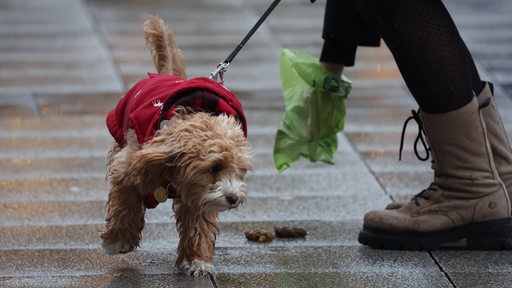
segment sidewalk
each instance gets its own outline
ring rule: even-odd
[[[213,287],[209,278],[196,279],[178,274],[173,266],[178,239],[168,202],[148,212],[141,248],[127,255],[107,256],[102,252],[99,233],[104,223],[104,207],[106,199],[105,160],[111,139],[105,126],[105,115],[129,87],[154,69],[142,35],[142,24],[147,13],[160,15],[174,31],[177,43],[183,51],[190,77],[208,75],[237,45],[272,1],[230,0],[208,1],[3,0],[0,6],[0,208],[0,287]],[[430,163],[416,161],[412,147],[416,130],[407,132],[402,162],[398,162],[398,149],[403,121],[416,106],[386,48],[361,48],[358,53],[357,66],[346,71],[355,86],[348,100],[345,132],[339,135],[340,146],[335,158],[336,165],[315,164],[304,161],[279,175],[271,161],[274,136],[284,110],[279,81],[279,52],[281,47],[293,48],[318,56],[322,42],[320,38],[325,1],[287,0],[281,2],[232,63],[225,76],[225,85],[239,96],[248,119],[250,140],[255,154],[255,168],[248,178],[250,196],[246,205],[238,210],[223,213],[214,262],[218,271],[216,282],[221,287],[512,287],[512,251],[466,251],[458,249],[456,243],[438,251],[424,252],[378,251],[359,245],[357,238],[365,211],[382,208],[393,200],[405,200],[431,181]],[[509,0],[444,0],[479,66],[482,77],[496,84],[496,100],[510,136],[512,132],[512,5]],[[308,232],[306,239],[257,244],[247,241],[243,232],[259,226],[271,229],[279,224],[304,227]]]

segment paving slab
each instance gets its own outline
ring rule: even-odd
[[[305,286],[316,285],[314,281],[334,285],[341,283],[349,284],[355,287],[378,287],[379,279],[383,279],[392,287],[405,287],[405,280],[412,276],[420,287],[441,287],[449,283],[426,252],[398,252],[394,251],[380,252],[364,248],[323,246],[325,247],[312,247],[306,250],[296,247],[219,248],[217,254],[218,275],[216,280],[221,287],[236,287],[258,284],[263,286],[282,285],[287,286],[304,281]],[[171,266],[175,258],[170,252],[161,250],[141,251],[123,256],[107,256],[100,251],[83,249],[79,250],[57,249],[48,250],[39,249],[37,250],[16,250],[6,254],[0,250],[1,263],[10,263],[9,267],[0,267],[3,277],[32,277],[50,274],[56,276],[86,276],[103,274],[106,267],[113,275],[120,270],[128,271],[135,277],[146,275],[176,275],[176,270]],[[254,283],[254,275],[258,275],[261,279]],[[305,275],[317,275],[308,280]],[[229,282],[224,283],[223,274]],[[180,275],[179,282],[185,277]],[[290,274],[299,274],[295,278]]]
[[[0,115],[10,117],[18,116],[31,117],[38,116],[40,112],[38,108],[35,100],[33,95],[29,93],[0,93]]]
[[[20,93],[25,91],[36,92],[65,93],[98,91],[107,92],[115,91],[119,92],[121,88],[117,73],[99,35],[95,34],[91,20],[82,1],[16,1],[9,0],[1,2],[4,9],[0,9],[1,26],[0,33],[2,40],[0,46],[0,59],[3,67],[10,68],[0,71],[0,85],[3,92]]]
[[[509,251],[472,251],[450,250],[442,250],[433,252],[432,253],[434,257],[440,264],[442,268],[449,276],[456,287],[509,287],[512,282],[512,253]]]

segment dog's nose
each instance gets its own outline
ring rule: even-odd
[[[227,202],[232,205],[237,203],[238,201],[238,196],[236,194],[230,193],[232,194],[228,194],[226,197]]]

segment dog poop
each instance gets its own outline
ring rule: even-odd
[[[273,234],[267,231],[262,227],[258,227],[245,232],[245,235],[248,240],[261,243],[271,242],[275,237]]]
[[[282,226],[276,226],[278,227],[274,227],[275,235],[280,238],[303,238],[307,235],[307,231],[304,229],[296,227]]]

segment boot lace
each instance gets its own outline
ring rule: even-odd
[[[406,129],[410,121],[413,120],[417,123],[418,127],[418,133],[415,139],[414,144],[414,152],[417,158],[421,161],[427,161],[430,157],[430,148],[428,146],[424,137],[425,131],[424,133],[423,125],[421,119],[419,115],[419,111],[411,110],[412,116],[408,117],[404,123],[402,131],[399,152],[399,162],[401,159]],[[423,156],[418,152],[418,145],[420,142],[426,154]]]
[[[418,134],[416,137],[414,144],[414,151],[417,158],[422,161],[426,161],[430,156],[430,152],[431,148],[427,145],[423,135],[427,136],[424,131],[421,119],[419,116],[419,111],[412,110],[412,116],[408,117],[405,122],[402,130],[400,148],[399,160],[401,160],[401,156],[406,128],[410,120],[415,120],[418,126]],[[419,199],[429,200],[429,196],[428,191],[438,191],[438,187],[434,181],[428,188],[423,190],[412,198],[411,201],[415,201],[414,202],[416,206],[420,206]],[[479,109],[487,107],[490,103],[491,99],[487,98],[479,103]],[[419,154],[417,147],[419,142],[421,142],[426,154],[424,157]],[[434,179],[442,177],[442,175],[436,171],[434,171]]]
[[[404,123],[401,135],[400,147],[399,152],[399,161],[401,159],[403,148],[406,129],[410,121],[413,120],[415,121],[418,127],[418,133],[416,136],[414,143],[414,152],[417,158],[421,161],[427,161],[430,157],[430,152],[431,148],[428,146],[424,136],[426,136],[421,119],[419,115],[419,111],[411,110],[412,116],[409,116]],[[429,187],[423,190],[412,198],[411,201],[415,201],[414,202],[416,206],[420,206],[419,199],[429,200],[429,196],[428,191],[436,191],[439,189],[435,183],[431,183]],[[420,143],[425,153],[424,155],[420,154],[418,147]]]
[[[428,188],[423,190],[419,193],[414,196],[411,200],[414,201],[416,206],[420,206],[419,199],[421,198],[425,200],[428,200],[429,198],[428,194],[426,194],[426,192],[431,191],[437,191],[438,189],[437,185],[435,183],[431,183],[429,187]]]

